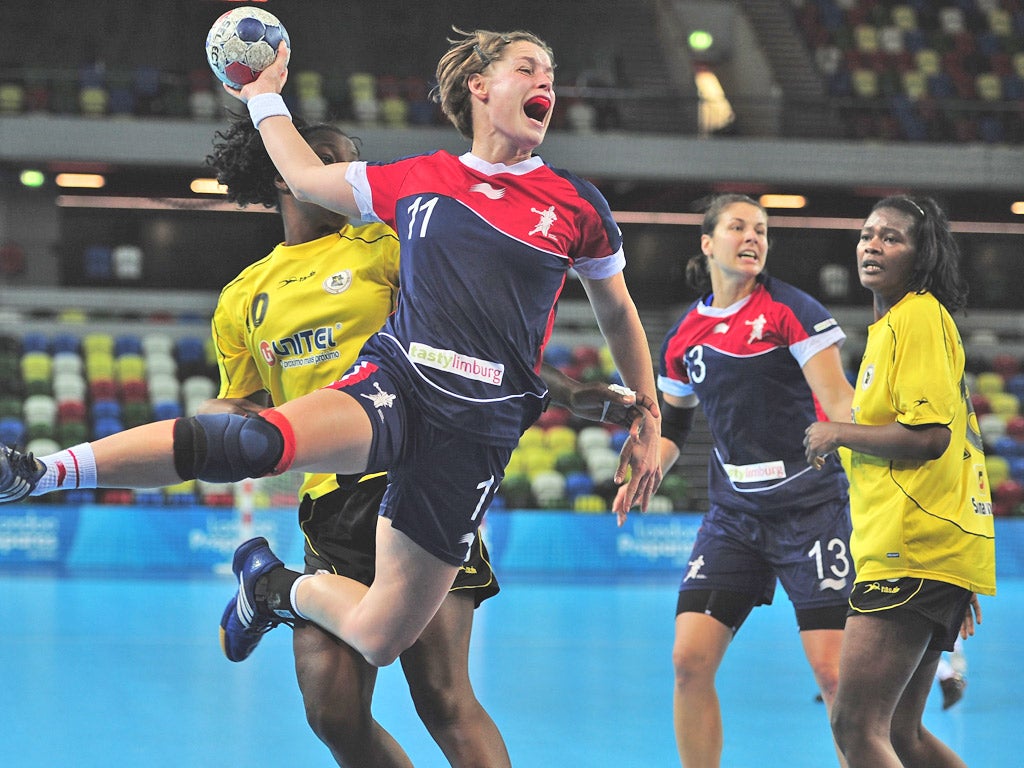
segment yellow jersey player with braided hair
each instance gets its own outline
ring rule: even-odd
[[[960,271],[960,251],[944,212],[932,198],[897,195],[877,201],[862,226],[856,252],[860,283],[872,292],[874,314],[853,395],[851,421],[814,422],[804,433],[805,459],[813,466],[837,450],[850,479],[852,534],[849,542],[857,571],[842,642],[839,684],[831,716],[835,738],[850,768],[920,767],[961,768],[965,763],[921,722],[943,650],[953,652],[957,636],[968,638],[982,618],[977,594],[996,594],[994,525],[980,432],[965,381],[965,352],[952,314],[966,306],[967,284]]]

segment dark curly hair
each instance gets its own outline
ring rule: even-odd
[[[205,165],[215,172],[218,182],[227,187],[227,199],[242,207],[252,204],[259,204],[267,208],[279,208],[279,191],[274,184],[280,175],[268,154],[258,131],[247,116],[236,116],[229,128],[215,133],[212,153],[205,158]],[[294,122],[300,134],[309,143],[317,134],[332,133],[351,140],[359,154],[359,139],[350,136],[332,124],[326,123],[307,124],[296,118]]]
[[[960,270],[961,255],[958,243],[952,232],[945,213],[935,200],[929,197],[912,197],[908,195],[894,195],[880,200],[872,207],[871,212],[884,208],[891,208],[909,215],[914,222],[909,234],[915,245],[915,260],[914,269],[908,281],[907,289],[916,293],[931,292],[952,314],[967,307],[968,285]]]

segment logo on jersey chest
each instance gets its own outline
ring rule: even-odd
[[[472,192],[479,193],[492,200],[498,200],[502,198],[507,190],[503,187],[499,188],[495,187],[490,184],[485,182],[471,185],[469,189]]]
[[[551,227],[558,219],[553,205],[545,209],[531,208],[531,212],[538,214],[539,220],[533,228],[528,234],[530,236],[538,234],[553,241],[557,238],[549,232]]]
[[[558,241],[558,236],[550,230],[559,220],[554,204],[543,208],[538,206],[530,206],[529,212],[537,217],[527,232],[526,237],[540,237],[554,241]],[[481,182],[469,186],[469,192],[481,195],[492,201],[504,200],[507,191],[506,187],[497,187],[487,182]],[[513,205],[517,204],[505,201],[506,205]]]
[[[324,291],[329,294],[336,295],[346,291],[351,286],[353,281],[352,272],[349,270],[345,270],[332,274],[325,279],[322,284]]]
[[[861,379],[861,386],[862,390],[866,390],[871,384],[874,378],[874,364],[869,364],[864,370]]]
[[[290,336],[277,339],[264,340],[259,343],[260,353],[267,365],[274,366],[280,359],[285,367],[312,364],[338,358],[339,354],[335,349],[336,345],[334,334],[341,329],[341,324],[326,326],[298,331]]]

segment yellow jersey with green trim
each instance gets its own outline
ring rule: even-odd
[[[965,354],[961,338],[952,316],[932,294],[908,294],[870,327],[853,399],[853,421],[858,424],[884,425],[896,422],[910,427],[937,423],[948,426],[952,437],[946,451],[934,461],[889,460],[841,448],[840,455],[849,477],[852,524],[851,550],[855,560],[857,582],[906,577],[924,578],[950,583],[981,594],[995,594],[995,546],[991,496],[980,431],[965,381]]]
[[[374,223],[356,227],[350,224],[335,233],[298,245],[279,244],[268,256],[248,266],[221,291],[211,324],[220,376],[219,398],[242,398],[264,389],[269,392],[273,403],[280,404],[336,381],[350,368],[367,338],[380,329],[388,315],[394,311],[398,293],[399,244],[394,232],[385,225]],[[316,498],[339,487],[333,474],[307,474],[299,492]]]

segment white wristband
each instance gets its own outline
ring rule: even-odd
[[[292,117],[281,95],[277,93],[262,93],[250,98],[247,103],[247,107],[254,126],[258,128],[261,121],[267,117],[276,116]]]

